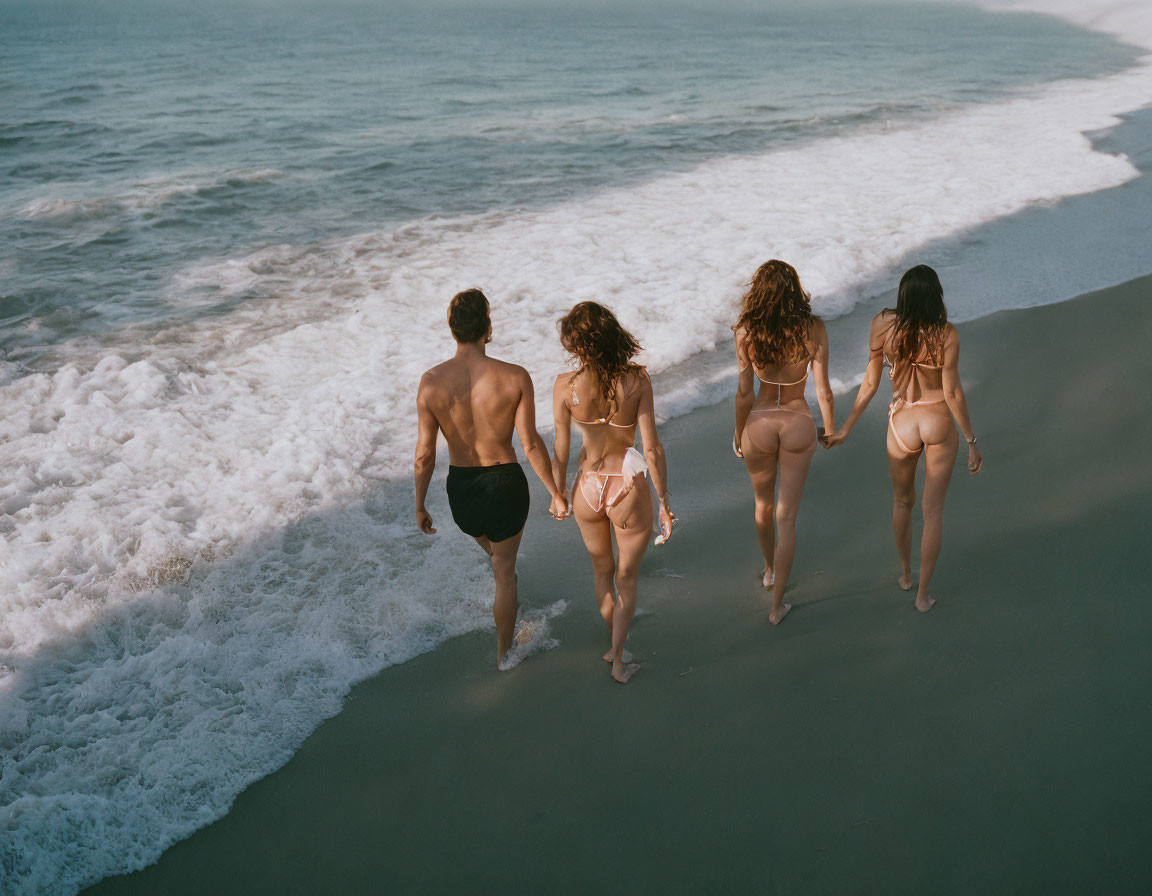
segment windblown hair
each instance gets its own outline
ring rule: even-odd
[[[575,375],[587,370],[595,376],[601,396],[609,403],[614,402],[618,380],[625,372],[642,370],[641,366],[632,362],[632,358],[642,350],[640,343],[620,324],[612,312],[598,303],[587,301],[576,304],[558,323],[561,342],[565,350],[574,356],[581,365]]]
[[[809,340],[812,324],[817,318],[812,312],[809,300],[802,287],[797,273],[791,265],[775,259],[762,264],[755,273],[743,298],[742,312],[732,330],[743,329],[747,335],[746,345],[751,360],[756,366],[767,367],[805,360],[810,356]]]
[[[943,290],[937,273],[928,265],[918,265],[905,272],[899,284],[894,326],[889,337],[894,360],[917,360],[924,352],[933,364],[943,364],[943,349],[947,320],[947,314],[943,299]]]
[[[491,326],[488,300],[480,289],[472,288],[456,294],[451,301],[448,310],[448,324],[457,343],[473,343],[485,338]]]

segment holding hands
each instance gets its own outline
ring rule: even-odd
[[[818,430],[818,437],[820,442],[826,450],[838,446],[844,443],[848,436],[849,432],[846,428],[843,428],[831,434],[826,433],[823,429]]]
[[[566,493],[561,492],[556,495],[552,499],[549,511],[553,518],[559,521],[565,519],[571,515],[571,505]]]

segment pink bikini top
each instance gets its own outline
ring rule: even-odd
[[[623,429],[630,428],[636,426],[636,419],[629,423],[620,423],[614,422],[611,418],[615,412],[611,412],[606,416],[591,420],[581,420],[572,413],[572,420],[578,424],[586,426],[595,425],[606,425]],[[574,407],[579,404],[579,399],[575,391],[575,382],[576,374],[572,374],[569,381],[570,389],[570,405]]]

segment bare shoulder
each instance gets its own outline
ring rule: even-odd
[[[428,369],[421,377],[419,384],[420,391],[424,391],[428,389],[433,389],[443,381],[449,368],[451,361],[445,361]]]
[[[737,364],[743,369],[747,367],[748,342],[749,336],[747,329],[742,326],[735,329],[734,334],[735,349],[737,357]]]
[[[486,371],[497,376],[506,381],[519,381],[529,378],[527,370],[522,366],[493,357],[487,356],[482,361],[483,366]]]
[[[484,360],[492,369],[511,376],[528,375],[525,368],[519,365],[496,358],[488,356]]]
[[[576,377],[576,373],[571,371],[566,371],[557,375],[554,382],[553,390],[554,394],[568,393]]]
[[[943,347],[945,352],[956,351],[959,346],[959,336],[956,327],[950,322],[945,324],[943,336]]]
[[[872,351],[879,351],[886,342],[896,321],[895,313],[888,308],[879,313],[873,318],[870,328],[869,344]]]
[[[816,341],[822,341],[827,339],[827,329],[824,322],[821,318],[813,316],[812,320],[810,332],[812,339]]]
[[[533,384],[529,373],[523,366],[493,358],[488,358],[489,368],[496,376],[502,388],[519,390],[521,393],[533,391]]]
[[[639,365],[629,373],[630,380],[629,385],[630,389],[635,391],[642,395],[652,392],[652,386],[650,376],[645,366]]]
[[[871,326],[873,332],[881,332],[891,327],[895,321],[895,312],[890,309],[884,309],[874,316]]]

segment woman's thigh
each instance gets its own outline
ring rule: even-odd
[[[805,447],[797,451],[781,450],[779,461],[779,492],[778,503],[780,507],[795,509],[798,505],[816,449],[816,441],[814,440]]]
[[[923,500],[925,510],[941,511],[953,471],[958,450],[958,436],[950,418],[949,425],[941,441],[928,441],[925,450],[925,478]]]
[[[651,540],[654,514],[651,495],[646,479],[638,476],[635,486],[610,512],[619,554],[618,569],[625,574],[635,574]]]

